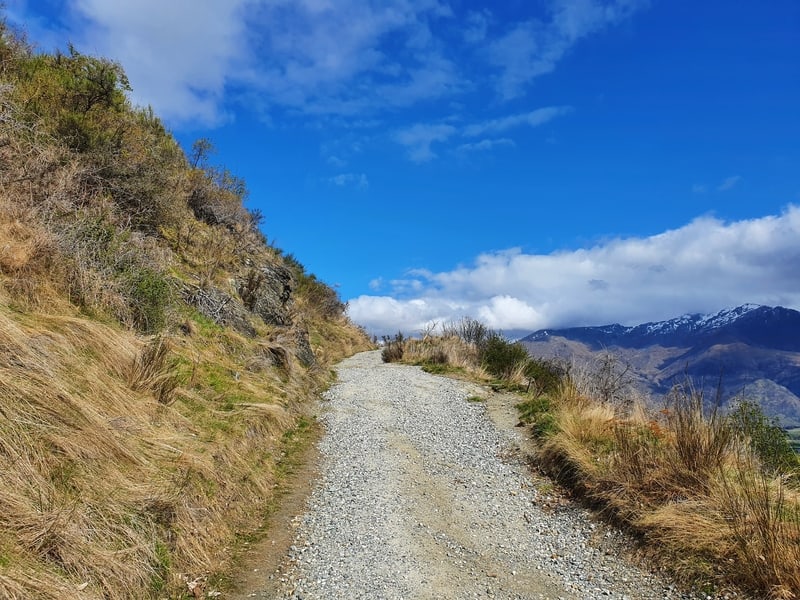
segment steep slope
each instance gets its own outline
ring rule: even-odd
[[[545,356],[576,357],[585,362],[595,360],[598,355],[610,351],[632,367],[631,375],[640,388],[657,395],[665,394],[673,385],[683,383],[688,378],[714,395],[717,384],[721,382],[725,401],[739,394],[758,401],[769,415],[779,418],[785,426],[796,427],[800,422],[800,312],[780,307],[745,305],[710,315],[687,315],[666,321],[626,327],[620,325],[537,331],[522,340],[532,354]]]
[[[268,242],[259,228],[260,216],[244,208],[245,184],[225,169],[207,163],[207,141],[196,144],[188,158],[151,110],[130,105],[127,80],[119,64],[71,51],[67,54],[36,54],[0,20],[0,536],[0,598],[172,598],[193,589],[199,594],[229,564],[238,536],[257,530],[272,499],[284,436],[300,424],[308,400],[330,381],[330,364],[370,344],[364,334],[349,322],[337,294]]]

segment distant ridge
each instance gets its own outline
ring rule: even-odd
[[[546,341],[548,337],[555,336],[583,342],[595,348],[613,346],[629,348],[643,348],[653,345],[672,346],[695,345],[699,342],[712,343],[741,342],[768,348],[800,352],[800,312],[785,308],[746,304],[738,307],[726,309],[712,315],[688,314],[665,321],[646,323],[630,327],[615,324],[596,327],[584,327],[560,329],[542,329],[521,339],[526,342]]]
[[[689,314],[663,321],[646,323],[629,327],[618,324],[590,327],[539,330],[521,339],[531,353],[537,356],[591,359],[595,352],[611,351],[634,368],[639,386],[656,395],[665,393],[687,375],[696,382],[707,384],[722,377],[726,401],[738,394],[743,394],[761,403],[766,413],[779,419],[788,426],[800,427],[800,312],[787,308],[746,304],[708,315]]]

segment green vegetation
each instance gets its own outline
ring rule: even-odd
[[[678,575],[709,591],[736,585],[760,598],[790,599],[800,587],[800,463],[791,442],[800,438],[800,430],[787,435],[752,402],[742,401],[729,415],[708,407],[701,393],[689,387],[675,387],[664,410],[656,411],[628,393],[628,368],[609,353],[586,371],[568,370],[559,365],[523,354],[524,347],[508,341],[469,318],[443,327],[443,335],[401,340],[403,352],[394,352],[403,362],[426,365],[432,356],[447,358],[442,373],[451,367],[493,387],[518,392],[518,411],[538,444],[537,459],[539,467],[609,518],[632,531],[645,542],[651,555]]]
[[[800,454],[800,428],[795,429],[791,429],[786,432],[789,443],[792,448],[796,454]]]
[[[793,449],[791,441],[786,432],[778,425],[777,421],[768,419],[764,414],[760,406],[753,401],[741,400],[729,417],[732,428],[748,440],[751,448],[761,463],[763,469],[768,472],[781,473],[800,473],[800,458]]]
[[[529,360],[529,355],[527,351],[521,344],[508,342],[500,334],[492,334],[479,350],[482,363],[484,367],[489,373],[502,380],[511,380],[518,370],[524,371]]]

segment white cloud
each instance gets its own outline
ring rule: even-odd
[[[394,138],[400,144],[407,147],[410,159],[415,162],[425,162],[437,157],[430,146],[437,142],[442,142],[448,139],[456,133],[456,128],[447,124],[416,124],[408,128],[395,133]]]
[[[513,140],[506,138],[501,138],[497,139],[484,139],[474,143],[463,144],[457,147],[457,151],[464,152],[483,151],[487,151],[497,147],[507,146],[508,147],[513,147],[516,145]]]
[[[478,256],[472,265],[441,273],[416,272],[413,277],[421,284],[414,293],[391,296],[363,296],[350,300],[350,317],[376,333],[413,332],[426,322],[452,320],[467,315],[482,319],[495,328],[523,334],[540,328],[574,325],[597,325],[618,322],[630,324],[673,317],[688,312],[708,312],[748,302],[800,308],[800,275],[795,266],[800,263],[800,206],[790,206],[780,215],[727,223],[711,217],[701,217],[682,227],[652,237],[615,239],[590,248],[540,255],[526,254],[515,249]]]
[[[347,166],[347,161],[335,155],[331,155],[326,158],[326,162],[330,165],[337,168],[342,168]]]
[[[732,189],[742,180],[742,176],[737,175],[725,178],[717,188],[717,191],[724,192]]]
[[[366,190],[369,186],[369,182],[366,174],[362,173],[358,174],[354,173],[344,173],[332,177],[328,179],[328,182],[339,187],[354,187],[360,190]]]
[[[553,106],[540,108],[530,112],[514,114],[499,118],[470,125],[465,128],[463,134],[469,137],[475,137],[487,134],[501,133],[513,128],[524,126],[537,127],[546,123],[557,117],[570,113],[573,109],[568,106]]]
[[[453,125],[446,123],[419,123],[395,133],[394,140],[408,148],[410,158],[415,162],[427,162],[437,157],[431,147],[434,143],[446,141],[456,136],[471,138],[491,134],[499,134],[520,126],[537,127],[557,117],[571,112],[572,108],[568,106],[542,107],[529,112],[514,114],[457,128]],[[461,144],[455,149],[460,152],[481,150],[486,151],[498,146],[515,146],[514,140],[507,138],[492,139],[486,138],[478,142]]]
[[[487,10],[481,11],[472,11],[467,14],[466,21],[466,25],[463,31],[464,40],[471,44],[475,44],[484,41],[487,35],[489,24],[492,18],[491,13]]]
[[[531,81],[554,70],[559,60],[582,38],[623,20],[647,4],[646,0],[556,0],[553,4],[549,22],[531,20],[515,24],[501,37],[492,41],[487,48],[487,60],[498,68],[497,89],[500,96],[507,100],[520,96]]]
[[[416,102],[459,91],[462,79],[455,64],[445,58],[436,37],[431,33],[430,22],[453,17],[449,8],[437,0],[386,0],[380,3],[365,3],[358,0],[205,0],[199,3],[192,0],[141,0],[137,2],[110,2],[106,0],[65,0],[61,14],[66,30],[56,32],[36,20],[33,3],[15,0],[14,19],[35,21],[37,38],[64,43],[68,38],[83,52],[110,57],[122,63],[134,88],[133,100],[141,104],[151,104],[160,115],[175,123],[199,122],[209,126],[227,118],[225,103],[236,98],[266,112],[276,108],[309,114],[359,115],[384,106],[408,106]],[[393,38],[391,56],[382,49],[387,37]]]
[[[44,11],[28,0],[12,0],[10,12],[14,21],[30,21],[37,39],[61,43],[71,39],[81,51],[106,56],[121,61],[134,88],[133,99],[140,104],[149,104],[172,125],[214,125],[232,117],[236,102],[258,111],[267,122],[271,116],[302,115],[346,117],[350,121],[398,110],[434,100],[453,99],[484,87],[488,69],[497,76],[502,96],[517,97],[532,78],[555,67],[557,60],[579,39],[627,17],[642,3],[638,0],[553,0],[546,24],[532,20],[509,23],[504,31],[494,32],[495,19],[489,10],[455,12],[443,0],[385,0],[379,3],[356,0],[169,0],[111,1],[105,0],[63,0],[57,9],[59,26],[36,16]]]
[[[75,44],[81,51],[108,56],[121,62],[134,88],[133,98],[139,104],[152,104],[161,117],[180,122],[197,121],[210,125],[226,118],[222,102],[232,74],[246,66],[248,53],[244,16],[249,4],[246,0],[211,0],[201,3],[190,0],[141,0],[137,2],[109,2],[105,0],[73,0],[70,4],[76,20]]]

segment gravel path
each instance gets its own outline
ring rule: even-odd
[[[498,429],[488,416],[486,403],[466,401],[472,395],[487,396],[479,386],[427,374],[415,367],[381,363],[379,351],[359,354],[338,365],[339,382],[327,394],[323,417],[326,433],[319,447],[323,458],[320,481],[310,497],[306,513],[297,520],[294,544],[281,569],[248,597],[305,599],[458,599],[481,598],[526,599],[673,599],[705,596],[685,596],[656,576],[645,573],[618,557],[621,536],[592,521],[586,512],[568,503],[549,502],[519,458],[522,432],[511,427]]]

